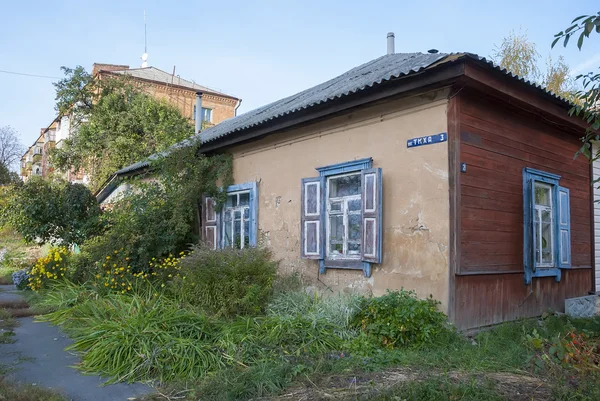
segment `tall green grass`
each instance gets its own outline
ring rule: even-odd
[[[70,349],[81,353],[82,361],[80,368],[87,373],[98,373],[112,377],[111,381],[140,381],[157,379],[163,381],[198,379],[212,372],[216,372],[228,367],[244,367],[283,363],[313,357],[343,348],[344,338],[338,334],[347,329],[322,317],[308,317],[301,315],[242,317],[226,320],[215,318],[189,306],[182,308],[180,303],[159,292],[149,291],[132,294],[106,294],[101,296],[91,290],[66,282],[54,287],[43,296],[38,305],[56,310],[39,318],[61,326],[75,340]]]

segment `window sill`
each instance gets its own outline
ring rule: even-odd
[[[371,263],[358,260],[319,260],[320,269],[320,273],[325,274],[327,269],[332,269],[355,270],[362,270],[365,277],[369,278],[371,275]]]

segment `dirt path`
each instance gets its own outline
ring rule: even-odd
[[[128,384],[120,383],[112,385],[102,386],[106,379],[98,376],[89,376],[83,375],[73,368],[79,361],[79,357],[64,350],[72,341],[56,327],[44,322],[35,322],[33,317],[18,318],[19,324],[15,329],[14,344],[0,344],[0,364],[11,368],[6,378],[21,382],[30,383],[55,390],[63,394],[71,401],[119,401],[134,400],[153,391],[151,387],[141,384]],[[22,300],[22,296],[11,286],[1,285],[0,290],[0,304]]]

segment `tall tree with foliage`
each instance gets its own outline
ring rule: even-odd
[[[582,138],[583,144],[580,152],[584,154],[589,158],[594,160],[600,158],[600,151],[594,155],[592,153],[592,141],[596,141],[600,140],[600,116],[599,112],[600,98],[600,73],[593,71],[576,76],[576,81],[580,82],[582,89],[576,92],[576,95],[580,101],[570,110],[570,114],[582,117],[590,125],[584,138]],[[589,38],[591,34],[600,34],[600,11],[595,14],[579,16],[572,21],[570,26],[556,34],[551,46],[553,47],[562,40],[563,47],[567,47],[572,37],[577,37],[577,47],[581,50],[585,40]]]
[[[25,151],[18,138],[18,136],[15,130],[9,126],[0,127],[0,163],[9,169],[19,160]]]
[[[19,180],[19,176],[14,172],[9,170],[9,168],[1,162],[0,163],[0,185],[6,185],[18,182]]]
[[[4,194],[3,201],[0,205],[0,226],[8,224],[23,236],[25,240],[31,242],[72,244],[82,242],[89,236],[98,232],[99,228],[100,209],[95,198],[88,188],[80,184],[74,184],[62,181],[56,181],[44,180],[39,177],[33,177],[21,185],[13,185],[8,192]]]
[[[66,77],[55,85],[57,92],[57,101],[56,106],[59,113],[71,115],[74,122],[74,128],[62,147],[53,152],[52,161],[60,171],[82,170],[91,177],[91,189],[96,189],[114,172],[128,165],[142,160],[155,153],[160,152],[185,139],[193,134],[193,128],[189,121],[173,106],[162,100],[157,100],[143,91],[141,87],[126,77],[95,79],[81,67],[73,69],[63,69]]]
[[[561,55],[555,62],[550,55],[546,60],[546,67],[544,73],[539,67],[541,56],[535,43],[531,42],[525,33],[512,31],[509,36],[504,38],[500,46],[497,46],[492,57],[495,63],[524,79],[539,83],[557,95],[570,99],[574,98],[575,87],[570,76],[570,69]]]

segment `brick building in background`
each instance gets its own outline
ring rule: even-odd
[[[202,126],[212,126],[235,116],[238,108],[241,103],[241,99],[235,97],[181,78],[177,75],[168,73],[155,67],[131,68],[125,65],[93,63],[92,76],[99,80],[124,75],[129,76],[144,91],[155,98],[164,100],[179,109],[183,116],[194,122],[196,118],[196,101],[198,92],[202,94],[202,105],[201,110]],[[70,117],[58,115],[46,128],[42,128],[39,136],[35,143],[30,146],[22,157],[20,173],[22,179],[27,180],[31,175],[48,176],[53,170],[48,155],[49,150],[55,147],[61,147],[61,142],[70,137],[71,131]],[[69,172],[65,178],[71,182],[87,183],[87,178],[83,172]]]

